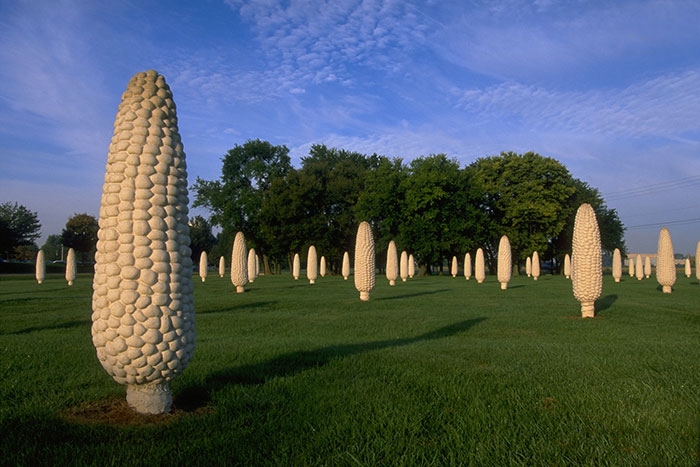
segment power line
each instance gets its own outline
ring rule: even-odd
[[[673,225],[687,225],[696,223],[700,223],[700,218],[695,218],[691,219],[687,219],[664,222],[646,224],[642,224],[626,227],[627,230],[638,230],[656,228]]]
[[[700,185],[700,175],[697,175],[678,179],[635,187],[629,189],[613,192],[605,196],[606,201],[621,199],[632,197],[644,196],[661,192]]]

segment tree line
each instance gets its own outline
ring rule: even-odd
[[[534,153],[518,154],[511,152],[480,158],[465,166],[443,154],[424,156],[410,161],[374,154],[370,155],[314,144],[298,169],[292,166],[287,147],[255,139],[234,147],[223,156],[221,175],[217,180],[197,179],[193,186],[194,207],[207,208],[211,218],[196,217],[191,224],[193,259],[198,248],[213,250],[210,257],[229,256],[235,232],[242,231],[249,247],[254,247],[261,258],[266,273],[277,272],[290,265],[294,252],[303,257],[309,246],[314,245],[331,270],[339,271],[344,251],[352,251],[358,224],[365,219],[371,224],[377,247],[377,260],[380,267],[390,240],[395,240],[398,248],[413,254],[423,274],[439,270],[454,256],[461,257],[482,247],[490,269],[495,267],[499,238],[508,234],[515,264],[523,264],[533,251],[538,251],[541,259],[559,264],[570,250],[576,208],[583,202],[593,205],[599,223],[603,250],[611,253],[616,247],[625,253],[624,228],[616,211],[607,206],[598,190],[571,175],[567,168],[557,160]],[[221,230],[216,238],[211,233],[212,226]],[[207,237],[204,243],[197,237]]]

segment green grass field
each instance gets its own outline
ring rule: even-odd
[[[582,319],[568,280],[561,277],[515,278],[504,292],[492,275],[482,284],[448,276],[415,278],[391,288],[381,275],[369,302],[361,302],[350,278],[321,277],[314,286],[289,276],[259,277],[244,294],[235,294],[229,280],[210,275],[205,284],[194,277],[198,336],[195,356],[187,370],[170,384],[175,397],[173,414],[165,416],[135,416],[124,410],[124,388],[114,383],[98,363],[90,338],[91,276],[82,274],[70,289],[59,275],[38,286],[31,276],[0,276],[0,464],[9,465],[380,465],[698,466],[700,459],[700,284],[680,274],[673,295],[661,294],[655,281],[625,278],[617,285],[606,275],[596,319]]]

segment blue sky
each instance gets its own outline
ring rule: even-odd
[[[173,92],[191,180],[219,178],[222,157],[233,145],[257,138],[289,147],[295,166],[314,144],[408,159],[442,152],[466,165],[480,157],[496,155],[502,151],[535,152],[560,160],[574,176],[599,189],[627,227],[626,242],[632,252],[655,252],[659,228],[669,226],[676,252],[694,254],[700,231],[700,3],[692,1],[567,1],[259,0],[201,0],[196,2],[143,0],[0,0],[0,202],[15,201],[38,213],[43,236],[60,232],[71,215],[86,212],[96,216],[114,117],[127,81],[137,72],[154,68],[164,75]]]

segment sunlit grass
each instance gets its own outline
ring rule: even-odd
[[[177,414],[158,423],[140,425],[72,420],[64,415],[78,408],[123,399],[124,388],[114,383],[97,362],[90,339],[91,277],[82,275],[71,288],[57,275],[40,286],[26,276],[0,276],[0,459],[9,464],[222,465],[617,465],[698,465],[700,431],[700,286],[695,279],[679,277],[673,295],[662,294],[653,280],[624,279],[619,285],[606,276],[597,318],[583,320],[566,279],[545,275],[537,281],[517,276],[503,292],[492,275],[482,284],[448,276],[415,278],[391,288],[381,275],[369,302],[361,302],[352,282],[336,276],[319,278],[314,286],[289,276],[257,278],[245,294],[235,294],[228,279],[210,275],[205,284],[195,277],[198,343],[190,367],[172,383]]]

